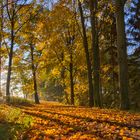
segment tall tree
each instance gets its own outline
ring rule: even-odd
[[[12,64],[14,51],[14,47],[16,42],[16,36],[21,30],[31,19],[37,15],[40,10],[35,11],[35,13],[33,17],[30,17],[30,13],[33,7],[33,0],[32,2],[31,0],[29,5],[27,0],[23,1],[17,0],[18,1],[10,0],[12,1],[7,0],[6,3],[7,17],[6,17],[9,24],[8,31],[10,32],[9,35],[10,37],[8,39],[10,43],[8,58],[8,70],[7,74],[6,91],[6,101],[9,102],[10,102],[10,84],[11,80]],[[24,11],[23,9],[24,7]]]
[[[10,85],[11,77],[12,65],[13,55],[15,40],[15,35],[19,30],[22,27],[18,27],[20,28],[16,30],[15,27],[17,20],[17,15],[20,10],[21,10],[22,6],[20,6],[18,5],[18,1],[10,0],[12,1],[7,0],[6,2],[6,6],[7,12],[8,17],[7,17],[10,24],[10,39],[9,37],[10,41],[10,50],[8,56],[8,70],[7,75],[6,90],[6,101],[9,102],[10,102]],[[26,3],[25,1],[24,5]]]
[[[1,7],[0,14],[0,97],[2,95],[1,86],[1,79],[2,81],[1,76],[1,69],[2,61],[1,63],[2,55],[1,51],[2,45],[3,31],[3,0],[1,0],[0,3],[0,9]]]
[[[118,57],[119,69],[119,84],[121,99],[121,109],[125,110],[128,109],[129,109],[129,105],[128,88],[128,73],[127,58],[127,54],[126,37],[125,30],[124,13],[124,8],[126,1],[127,0],[115,0],[115,5],[116,21],[117,38]]]
[[[35,103],[38,104],[39,104],[39,99],[38,95],[37,82],[36,73],[36,69],[34,61],[35,61],[34,58],[34,47],[32,43],[31,42],[30,47],[31,60],[32,72],[33,76],[34,88],[34,89]]]
[[[73,69],[74,69],[73,62],[73,46],[74,36],[71,37],[70,35],[67,41],[69,49],[70,57],[69,69],[70,75],[70,85],[71,89],[70,87],[71,91],[71,104],[74,105],[74,82]]]
[[[85,23],[85,19],[84,18],[82,6],[80,0],[78,0],[78,5],[80,13],[82,28],[83,37],[82,35],[83,39],[83,46],[85,50],[86,60],[87,65],[88,77],[88,81],[89,95],[89,105],[91,108],[94,104],[93,95],[93,90],[92,75],[91,62],[89,53],[88,44],[86,32]]]
[[[8,70],[7,76],[6,91],[6,101],[9,102],[10,102],[10,85],[11,75],[12,65],[13,51],[14,45],[15,33],[15,29],[14,31],[15,27],[15,17],[16,13],[15,15],[16,11],[15,4],[13,0],[9,3],[9,1],[7,0],[7,12],[10,23],[10,50],[9,55]]]
[[[90,8],[91,20],[92,36],[92,41],[93,57],[93,66],[94,82],[94,98],[95,106],[101,107],[101,103],[100,90],[101,92],[100,87],[100,59],[99,52],[98,37],[98,21],[97,16],[98,8],[97,10],[98,5],[98,1],[96,0],[90,0],[90,4],[89,2]]]

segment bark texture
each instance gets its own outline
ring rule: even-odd
[[[82,29],[83,37],[83,45],[85,50],[86,58],[87,67],[88,77],[88,81],[89,95],[89,105],[90,107],[94,106],[93,94],[93,90],[92,75],[91,62],[88,48],[88,44],[86,32],[84,21],[85,23],[85,20],[83,14],[82,5],[81,7],[81,2],[78,0],[78,4],[81,18]]]
[[[34,49],[32,45],[30,45],[31,52],[31,56],[32,70],[33,77],[34,87],[34,91],[35,103],[37,104],[41,103],[39,101],[38,93],[37,84],[36,74],[36,70],[34,62]]]
[[[128,88],[128,71],[127,60],[127,56],[126,39],[125,29],[124,14],[124,4],[125,4],[123,0],[117,0],[115,1],[116,11],[116,21],[117,37],[117,41],[118,55],[119,71],[119,84],[121,99],[121,109],[125,110],[128,109],[129,109],[129,105]]]
[[[98,21],[96,16],[98,3],[97,0],[90,0],[89,3],[90,1],[89,5],[90,3],[89,7],[90,5],[91,22],[92,34],[92,42],[93,58],[93,68],[94,84],[94,89],[93,87],[94,93],[94,100],[95,106],[100,107],[101,107],[101,103],[100,90],[101,92],[100,87],[100,57],[99,52],[98,37]]]

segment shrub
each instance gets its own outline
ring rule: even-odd
[[[28,100],[24,98],[16,97],[12,96],[11,98],[10,96],[10,104],[15,104],[24,105],[28,105],[33,104],[33,101]]]
[[[7,140],[11,139],[18,140],[20,136],[21,138],[23,134],[26,129],[31,127],[33,123],[33,118],[30,116],[25,114],[18,108],[8,106],[8,105],[3,104],[1,105],[0,106],[0,139],[3,140]]]

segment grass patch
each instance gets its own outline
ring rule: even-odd
[[[0,139],[3,140],[17,140],[21,138],[22,136],[22,134],[23,130],[24,130],[22,125],[18,124],[7,123],[3,123],[1,124],[0,125]]]
[[[15,104],[22,105],[32,105],[33,103],[33,101],[25,99],[25,98],[16,97],[12,96],[14,97],[10,97],[10,104],[17,105]]]
[[[0,140],[15,140],[22,139],[23,136],[25,131],[33,125],[33,118],[30,116],[25,114],[18,108],[13,107],[3,104],[1,105],[0,106]]]

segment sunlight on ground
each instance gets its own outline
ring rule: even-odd
[[[24,133],[23,138],[24,139],[36,140],[59,139],[68,139],[70,140],[75,139],[79,140],[80,139],[94,140],[94,139],[98,140],[102,140],[104,139],[109,140],[114,139],[118,140],[120,139],[131,140],[135,139],[139,140],[140,138],[140,114],[134,114],[117,110],[102,109],[94,108],[77,107],[73,106],[66,106],[58,103],[52,102],[43,102],[43,103],[39,105],[23,106],[18,106],[24,113],[29,115],[33,117],[34,122],[31,128]]]

